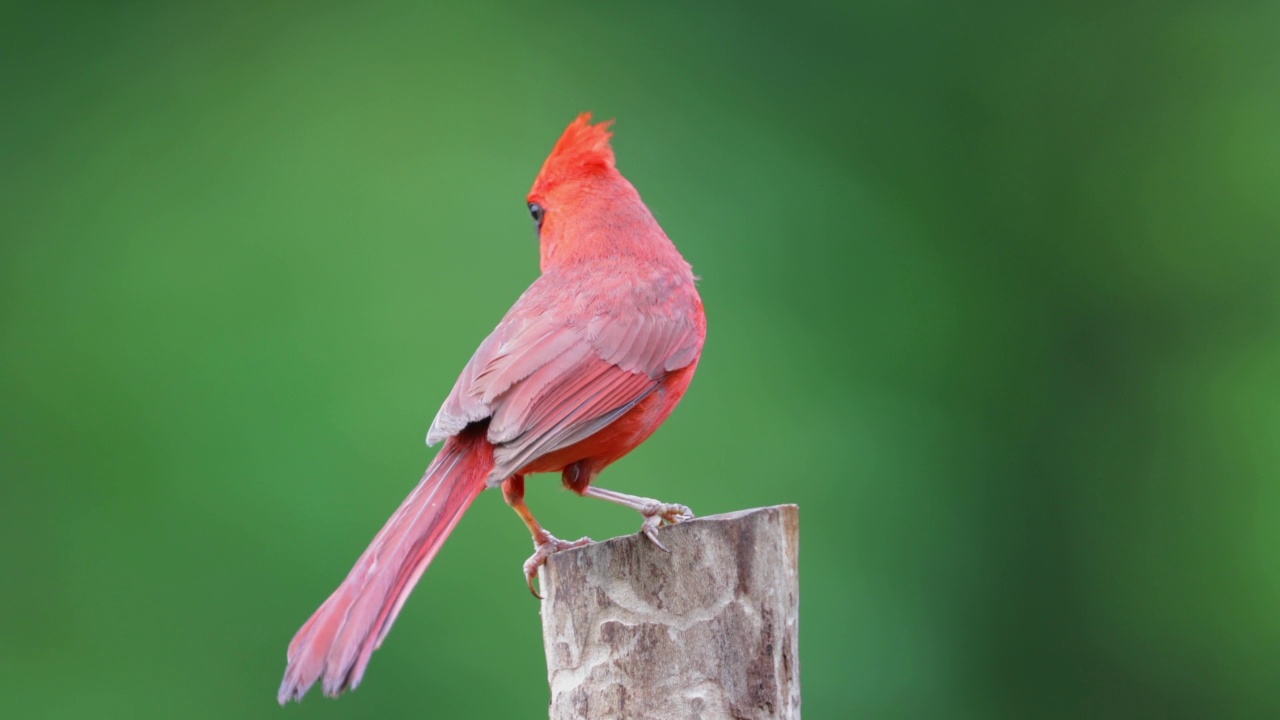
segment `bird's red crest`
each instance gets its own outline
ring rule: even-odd
[[[532,189],[533,194],[544,192],[552,186],[563,181],[609,172],[615,169],[615,157],[610,144],[612,120],[590,125],[591,112],[583,112],[569,125],[557,142],[541,169]]]

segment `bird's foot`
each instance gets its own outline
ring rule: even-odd
[[[534,580],[538,576],[539,568],[546,563],[547,559],[554,553],[591,544],[593,540],[588,537],[583,537],[575,541],[567,541],[556,538],[544,529],[534,536],[535,552],[524,564],[523,569],[530,592],[538,599],[543,599],[534,588]]]
[[[656,529],[665,524],[673,524],[693,519],[694,515],[688,506],[665,503],[652,499],[630,495],[593,486],[589,486],[580,492],[585,496],[593,497],[624,506],[639,512],[645,518],[640,531],[662,551],[667,552],[667,548],[657,539]]]
[[[670,552],[658,539],[656,531],[661,525],[674,524],[693,519],[695,514],[685,505],[664,503],[654,500],[649,500],[643,507],[637,509],[645,518],[640,531],[663,552]]]

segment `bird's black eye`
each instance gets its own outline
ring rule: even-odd
[[[530,202],[528,206],[532,219],[534,220],[536,229],[540,232],[545,212],[544,208],[539,204],[535,202]]]

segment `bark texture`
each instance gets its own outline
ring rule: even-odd
[[[799,719],[801,702],[798,654],[798,508],[791,504],[700,518],[661,529],[658,536],[671,553],[664,553],[641,535],[627,536],[552,555],[542,573],[542,619],[551,695],[550,720],[661,719]]]

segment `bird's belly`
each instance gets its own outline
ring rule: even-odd
[[[591,476],[627,454],[649,438],[672,412],[688,388],[697,362],[669,374],[662,384],[630,410],[615,421],[594,434],[572,445],[549,453],[534,460],[521,470],[520,474],[559,472],[579,462],[587,465]]]

